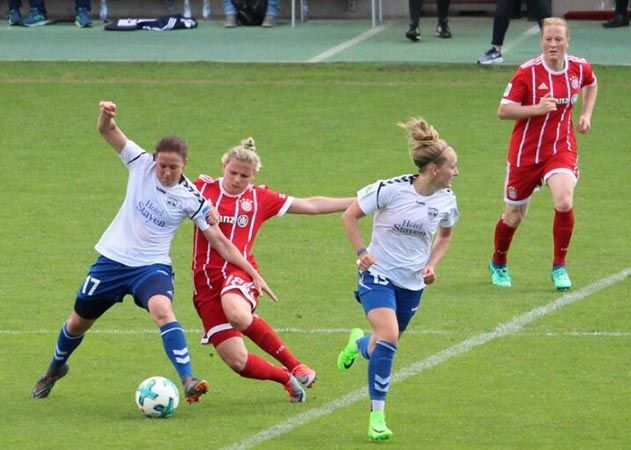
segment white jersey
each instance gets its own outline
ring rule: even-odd
[[[135,267],[159,263],[171,265],[169,253],[171,243],[176,231],[187,216],[203,231],[209,227],[206,219],[210,206],[202,197],[194,184],[183,175],[181,179],[174,187],[164,187],[157,178],[154,157],[129,139],[119,155],[129,171],[126,197],[116,216],[94,248],[107,258],[128,266]]]
[[[366,215],[374,213],[371,241],[367,249],[369,253],[375,257],[377,262],[370,268],[370,272],[388,278],[394,285],[411,290],[420,290],[425,286],[421,274],[429,259],[435,234],[438,228],[451,228],[456,222],[459,215],[455,195],[450,189],[441,189],[429,196],[420,195],[412,185],[416,175],[405,175],[385,180],[380,180],[361,189],[357,195],[359,206]]]

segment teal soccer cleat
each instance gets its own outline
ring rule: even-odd
[[[552,270],[551,278],[554,283],[557,290],[567,290],[571,288],[572,284],[571,280],[566,270],[565,266],[558,266]]]
[[[505,287],[511,287],[512,285],[511,279],[508,270],[508,266],[500,267],[496,267],[491,261],[489,265],[489,270],[491,274],[492,284],[496,286]]]

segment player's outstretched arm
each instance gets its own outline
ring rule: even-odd
[[[323,197],[317,196],[318,197],[300,198],[294,198],[292,203],[287,212],[297,214],[306,214],[310,215],[325,214],[339,212],[346,210],[355,199],[354,197],[342,198]]]
[[[97,122],[97,129],[103,137],[114,149],[119,154],[127,143],[128,139],[117,125],[114,119],[117,112],[117,108],[116,104],[110,101],[101,101],[99,104],[99,114]]]
[[[227,261],[245,270],[252,278],[256,289],[260,292],[265,292],[272,300],[277,301],[277,297],[258,272],[237,249],[232,242],[228,240],[219,228],[219,226],[215,224],[203,231],[204,236],[213,248]]]

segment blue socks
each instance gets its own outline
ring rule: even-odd
[[[160,327],[161,336],[165,351],[181,378],[192,376],[192,367],[186,339],[184,332],[179,322],[175,321]],[[53,358],[48,369],[53,373],[58,372],[59,368],[64,365],[75,349],[80,345],[84,338],[84,334],[76,336],[70,335],[67,330],[67,323],[64,323],[60,331],[54,351]]]
[[[394,356],[397,349],[397,345],[383,340],[378,340],[370,357],[368,365],[368,383],[369,395],[371,400],[385,400],[390,385],[391,379]]]
[[[58,371],[60,367],[64,365],[72,353],[80,344],[84,338],[84,334],[76,336],[70,335],[67,330],[67,321],[61,328],[54,351],[53,358],[48,369],[54,373]]]
[[[165,351],[182,380],[188,376],[192,376],[192,366],[190,361],[190,357],[186,339],[184,332],[178,321],[174,321],[160,327],[161,336]]]
[[[369,360],[370,356],[368,352],[369,341],[370,339],[370,335],[359,338],[356,342],[356,345],[361,355],[364,359]]]

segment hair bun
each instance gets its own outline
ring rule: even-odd
[[[241,141],[241,146],[246,149],[253,150],[251,151],[256,151],[255,142],[254,138],[250,137],[247,138]]]

